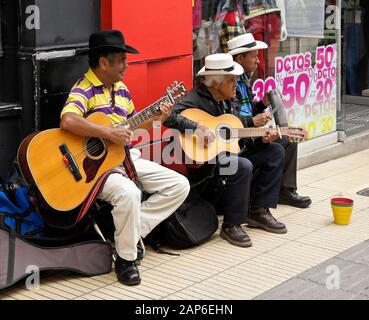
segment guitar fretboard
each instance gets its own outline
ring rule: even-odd
[[[136,128],[143,122],[151,118],[159,113],[160,113],[160,105],[164,103],[169,103],[171,102],[168,96],[164,96],[164,97],[160,99],[140,112],[125,121],[119,123],[114,126],[125,126],[129,125],[130,130],[134,130]]]
[[[269,128],[239,128],[235,129],[231,129],[233,138],[239,138],[258,137],[265,136],[268,129]],[[284,127],[279,127],[280,131],[282,135],[288,135],[288,128]]]

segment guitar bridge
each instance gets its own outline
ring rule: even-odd
[[[63,159],[66,165],[70,171],[73,175],[75,180],[79,182],[82,178],[82,176],[80,172],[77,164],[74,158],[70,152],[66,144],[63,144],[59,146],[59,148],[63,156]]]

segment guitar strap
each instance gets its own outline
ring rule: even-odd
[[[118,171],[111,170],[103,175],[96,184],[90,193],[88,197],[84,202],[81,207],[78,214],[75,224],[81,220],[85,215],[96,200],[97,195],[99,194],[103,187],[109,175]],[[125,146],[125,158],[123,162],[124,167],[127,175],[130,180],[131,180],[142,190],[139,185],[137,173],[131,157],[130,152],[128,146]],[[113,101],[113,106],[115,105],[114,94],[112,95]]]
[[[118,171],[111,170],[102,176],[96,184],[86,200],[84,202],[80,210],[77,218],[76,223],[82,219],[96,199],[96,197],[102,189],[109,175],[115,172],[122,173]],[[126,155],[123,164],[128,178],[132,181],[138,186],[141,191],[142,189],[140,185],[139,185],[137,173],[133,162],[130,153],[128,146],[124,146]]]
[[[129,179],[133,181],[133,182],[137,184],[138,180],[137,173],[131,157],[129,149],[127,145],[124,146],[125,152],[125,158],[123,162],[123,165],[125,169]],[[114,85],[111,90],[111,96],[112,108],[114,111],[115,105],[115,96]]]
[[[128,146],[125,146],[125,154],[126,154],[125,158],[123,162],[124,167],[126,171],[126,173],[130,180],[131,180],[136,183],[138,182],[138,178],[136,170],[134,164],[132,160]]]

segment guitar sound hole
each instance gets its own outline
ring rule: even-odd
[[[228,127],[221,127],[218,132],[219,137],[223,140],[225,141],[229,141],[231,138],[231,129]]]
[[[87,141],[86,146],[86,150],[89,157],[93,159],[97,159],[102,157],[105,153],[105,144],[103,140],[98,138],[89,138]]]

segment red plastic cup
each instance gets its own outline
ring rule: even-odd
[[[338,206],[346,207],[351,206],[353,206],[353,200],[348,198],[340,197],[336,197],[338,198],[332,198],[331,200],[331,204]]]
[[[331,206],[335,223],[341,225],[348,225],[350,222],[352,212],[353,208],[353,200],[348,198],[339,197],[337,198],[332,198],[331,201]]]

